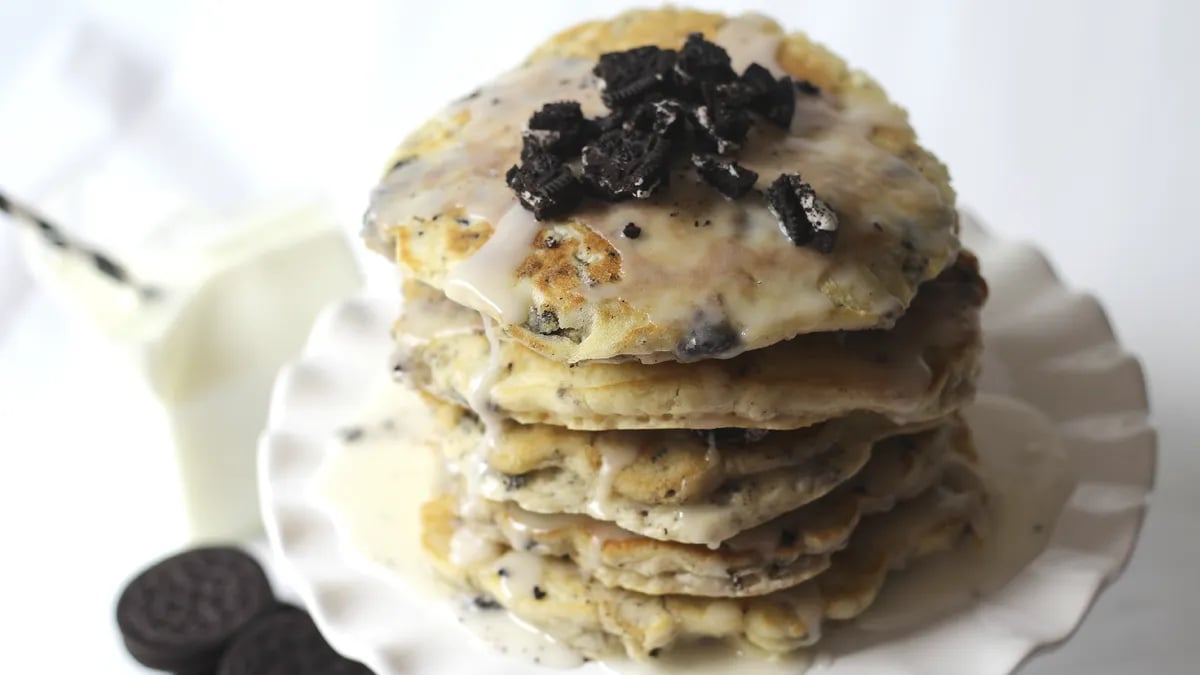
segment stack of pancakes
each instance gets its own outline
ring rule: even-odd
[[[451,106],[404,143],[368,214],[368,240],[405,270],[403,311],[395,327],[398,376],[423,394],[425,408],[405,413],[432,417],[435,430],[424,440],[445,460],[444,490],[423,509],[424,545],[439,573],[470,593],[481,612],[505,610],[591,657],[621,652],[644,658],[698,639],[720,639],[779,654],[814,644],[825,620],[849,620],[870,606],[890,570],[969,539],[984,498],[968,431],[956,411],[973,396],[981,345],[978,313],[987,293],[973,255],[959,249],[954,195],[944,168],[917,144],[905,116],[872,81],[802,35],[787,36],[770,20],[663,8],[578,26],[548,41],[525,65]],[[790,130],[753,130],[741,154],[769,183],[771,166],[793,166],[839,215],[838,244],[830,254],[796,246],[782,235],[760,197],[731,201],[703,190],[685,170],[649,199],[587,206],[573,214],[535,222],[502,183],[504,170],[519,159],[523,119],[541,103],[573,97],[592,115],[604,112],[590,86],[590,64],[603,52],[651,44],[673,48],[696,31],[727,48],[736,66],[751,59],[805,83]]]

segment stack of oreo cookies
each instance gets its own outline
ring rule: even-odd
[[[211,547],[187,551],[159,562],[136,576],[119,596],[116,613],[118,625],[128,651],[138,662],[152,669],[185,675],[370,675],[371,671],[361,664],[341,657],[327,644],[310,617],[305,611],[276,601],[263,570],[255,560],[237,548]]]
[[[423,508],[423,544],[435,568],[484,612],[508,612],[591,657],[622,653],[646,659],[710,639],[776,654],[809,648],[828,624],[855,618],[871,604],[891,569],[972,540],[985,500],[969,432],[957,411],[972,398],[980,364],[979,312],[988,292],[973,255],[960,249],[954,198],[944,167],[919,145],[901,110],[872,81],[802,35],[787,35],[770,20],[665,9],[634,12],[570,29],[537,49],[529,62],[450,107],[410,137],[374,197],[367,221],[368,241],[405,271],[403,312],[395,325],[397,376],[423,396],[400,414],[433,419],[426,438],[405,438],[401,453],[431,446],[444,461],[446,489]]]

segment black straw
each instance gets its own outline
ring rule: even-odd
[[[161,291],[153,286],[137,283],[128,272],[126,267],[104,252],[71,239],[62,229],[25,205],[0,192],[0,210],[9,215],[14,222],[21,223],[33,228],[49,245],[70,254],[78,255],[88,259],[100,274],[117,284],[132,287],[144,298],[151,299],[158,296]]]

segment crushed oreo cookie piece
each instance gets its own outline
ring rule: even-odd
[[[740,80],[748,95],[748,105],[751,110],[775,125],[785,129],[789,127],[795,111],[795,93],[791,77],[782,77],[776,80],[767,68],[755,63],[747,67]]]
[[[776,218],[784,234],[797,246],[807,246],[821,253],[831,253],[836,242],[838,219],[836,213],[816,196],[812,186],[802,180],[800,174],[781,174],[766,191],[768,208]]]
[[[701,84],[701,97],[703,104],[695,107],[693,111],[693,119],[717,152],[722,154],[739,149],[747,137],[752,121],[744,105],[742,89],[738,87],[716,85],[705,82]]]
[[[506,184],[517,193],[521,204],[534,213],[535,218],[540,220],[565,214],[571,211],[579,202],[583,195],[582,185],[579,180],[561,160],[548,153],[535,153],[519,165],[512,166],[506,174]]]
[[[662,99],[640,103],[629,115],[626,124],[631,128],[651,133],[657,136],[674,140],[683,140],[687,132],[688,110],[682,103],[673,99]]]
[[[624,226],[622,233],[624,237],[631,239],[637,239],[641,234],[641,228],[631,221]]]
[[[728,321],[711,322],[698,317],[692,329],[676,346],[676,355],[680,361],[688,361],[723,355],[737,347],[741,341],[738,333]]]
[[[554,145],[557,140],[556,134],[552,132],[532,132],[527,130],[522,133],[522,147],[520,155],[521,162],[525,163],[532,162],[543,156],[550,156],[560,160],[562,159],[553,149]]]
[[[646,46],[625,51],[602,54],[592,73],[599,79],[602,101],[611,109],[619,109],[644,100],[653,94],[665,94],[669,92],[672,84],[672,75],[677,53],[673,50],[664,50],[654,46]]]
[[[744,87],[748,90],[752,98],[767,94],[775,85],[776,81],[774,77],[768,69],[757,63],[753,63],[748,66],[740,77],[740,81]]]
[[[758,177],[756,172],[741,166],[731,159],[713,154],[693,154],[691,160],[702,180],[719,191],[723,195],[730,199],[736,199],[746,194],[754,185]]]
[[[584,117],[579,103],[574,101],[562,101],[546,104],[529,118],[526,137],[533,136],[540,139],[537,145],[564,159],[581,150],[584,145],[599,133],[596,123]]]
[[[783,129],[789,128],[795,112],[795,99],[790,78],[784,77],[778,80],[776,86],[769,95],[752,104],[752,109],[774,125]]]
[[[667,183],[669,175],[670,142],[652,134],[633,130],[608,132],[583,149],[582,161],[584,178],[595,193],[602,198],[615,201],[631,198],[647,198],[658,188]]]
[[[672,168],[689,158],[702,180],[732,200],[750,193],[758,178],[755,172],[719,155],[734,153],[744,144],[754,123],[760,119],[787,129],[794,115],[796,92],[819,92],[808,81],[794,82],[788,77],[777,78],[764,66],[752,63],[739,77],[726,50],[697,33],[690,34],[679,51],[650,46],[602,54],[593,69],[608,115],[588,119],[579,102],[566,100],[545,104],[531,116],[523,136],[521,163],[507,171],[506,182],[538,220],[563,216],[573,210],[587,194],[606,201],[647,198],[668,183]],[[774,197],[781,226],[794,242],[821,250],[831,249],[837,216],[815,197],[809,192],[788,197],[778,188]],[[530,329],[543,334],[557,334],[557,322],[531,314]],[[629,239],[639,237],[641,229],[635,226],[621,231]],[[704,349],[707,341],[699,339],[694,348]],[[796,214],[808,214],[802,222]]]
[[[701,33],[692,33],[688,37],[674,64],[675,77],[682,93],[693,97],[701,93],[699,87],[700,83],[717,84],[733,81],[737,76],[731,65],[731,60],[725,49],[705,39]]]
[[[598,134],[602,135],[608,132],[623,128],[627,121],[628,111],[615,111],[607,115],[596,118],[593,120],[597,127]]]

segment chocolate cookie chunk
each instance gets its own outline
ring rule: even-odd
[[[790,77],[782,77],[776,80],[766,68],[754,62],[746,69],[741,78],[741,84],[748,93],[748,102],[751,109],[775,125],[785,129],[789,127],[795,111],[795,87]]]
[[[583,195],[582,185],[567,166],[559,158],[548,152],[531,149],[528,154],[523,154],[523,163],[510,168],[506,175],[506,184],[515,191],[521,204],[534,213],[536,219],[540,220],[566,214],[578,204]]]
[[[557,156],[565,159],[577,154],[586,143],[599,134],[599,127],[595,122],[584,117],[579,103],[574,101],[561,101],[547,104],[531,116],[528,122],[527,138],[531,136],[538,139],[538,144]]]
[[[118,625],[130,654],[146,667],[187,675],[210,673],[234,634],[260,614],[276,605],[265,573],[253,558],[235,548],[213,547],[196,549],[167,558],[144,571],[131,581],[119,598],[116,611]]]
[[[372,671],[362,664],[342,657],[327,643],[308,614],[296,608],[286,607],[257,618],[238,634],[220,661],[215,675],[372,675]]]
[[[619,109],[641,101],[649,97],[668,93],[671,87],[671,76],[676,58],[675,50],[664,50],[654,46],[646,46],[624,51],[604,53],[593,70],[600,82],[602,101],[611,109]]]
[[[818,198],[812,186],[802,180],[800,174],[782,174],[768,188],[766,194],[768,209],[776,218],[783,233],[797,246],[807,246],[821,253],[831,253],[836,242],[838,227],[838,218],[834,210]]]
[[[700,177],[708,184],[718,190],[721,194],[730,199],[738,199],[752,189],[758,177],[757,173],[738,164],[732,160],[718,155],[708,154],[694,154],[691,159]]]
[[[737,348],[741,341],[738,333],[729,322],[723,319],[715,321],[699,313],[693,320],[693,327],[681,342],[676,345],[675,353],[679,361],[687,362],[726,354]]]
[[[583,174],[595,194],[605,199],[616,201],[631,198],[645,199],[667,182],[670,157],[670,142],[655,135],[631,129],[608,132],[584,148],[582,158]]]
[[[648,132],[660,137],[672,140],[684,141],[688,117],[688,110],[684,104],[672,99],[660,100],[644,102],[630,112],[628,116],[628,126],[639,131]]]
[[[731,59],[725,49],[705,39],[701,33],[692,33],[688,37],[674,64],[674,71],[677,82],[685,94],[694,96],[700,92],[699,83],[718,84],[728,82],[736,79],[736,74],[731,65]]]
[[[713,85],[706,82],[701,84],[702,98],[704,104],[696,107],[693,112],[694,121],[698,127],[704,131],[710,146],[715,148],[718,153],[724,154],[738,150],[747,137],[752,121],[745,107],[746,99],[745,89],[734,84]]]

